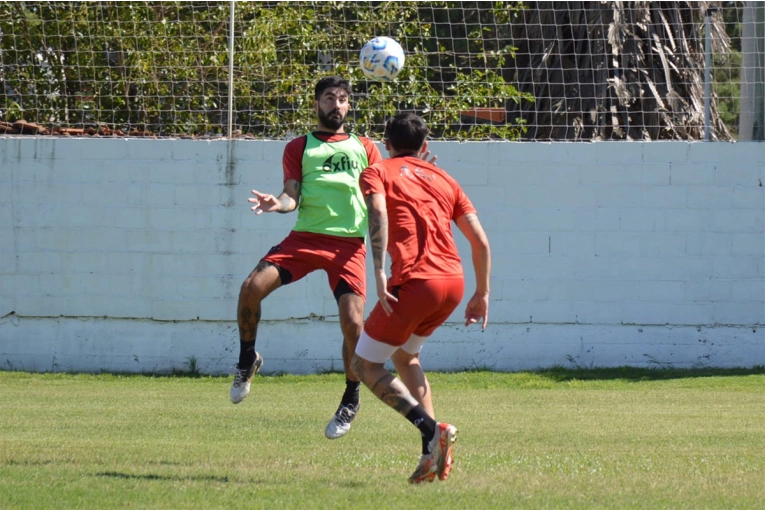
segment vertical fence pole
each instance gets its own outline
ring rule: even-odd
[[[710,113],[711,103],[710,99],[711,91],[711,19],[712,9],[710,8],[706,10],[705,17],[705,77],[704,81],[705,99],[705,133],[704,138],[706,142],[711,140],[710,124],[711,112]]]
[[[233,106],[234,84],[234,26],[235,4],[235,0],[230,0],[230,19],[229,42],[229,68],[228,91],[228,124],[227,133],[229,138],[233,138]]]

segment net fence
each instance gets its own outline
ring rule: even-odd
[[[113,136],[289,138],[314,128],[313,87],[318,78],[333,73],[349,78],[355,91],[349,129],[380,140],[385,119],[397,111],[416,111],[429,122],[434,140],[747,140],[764,138],[765,4],[758,2],[395,2],[240,2],[218,1],[154,2],[0,2],[0,133]],[[380,34],[395,38],[406,50],[406,65],[394,83],[366,81],[358,64],[358,53],[364,42]]]

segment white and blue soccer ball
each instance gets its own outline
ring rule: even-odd
[[[403,50],[399,43],[390,37],[377,37],[367,42],[363,47],[360,53],[360,63],[363,73],[367,79],[384,82],[388,82],[394,80],[404,66],[405,60],[405,55]]]

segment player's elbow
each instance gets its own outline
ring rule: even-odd
[[[485,252],[487,255],[490,254],[490,245],[488,237],[483,229],[478,224],[478,228],[472,230],[468,236],[468,240],[474,252]]]

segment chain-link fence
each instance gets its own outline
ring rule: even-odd
[[[510,140],[760,140],[764,139],[765,4],[758,2],[300,2],[240,2],[218,1],[153,2],[0,2],[0,133],[119,136],[245,137],[278,140],[313,128],[312,96],[315,80],[330,73],[349,77],[356,91],[349,129],[379,139],[384,120],[397,110],[417,111],[429,121],[435,139]],[[380,34],[394,37],[405,49],[408,61],[394,84],[365,81],[358,64],[358,52],[365,41]]]

